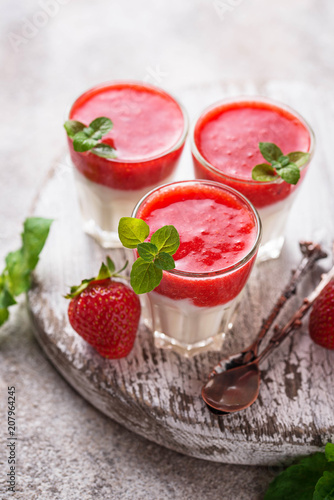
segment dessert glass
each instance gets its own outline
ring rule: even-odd
[[[229,99],[221,101],[206,109],[197,120],[192,130],[191,137],[191,147],[195,174],[196,178],[216,181],[232,187],[248,198],[258,211],[262,222],[263,232],[261,244],[258,254],[258,262],[279,257],[284,243],[284,232],[289,213],[298,189],[304,178],[314,150],[314,133],[303,117],[288,106],[267,98],[254,96]],[[258,146],[258,142],[275,142],[285,154],[298,150],[299,143],[306,148],[301,150],[310,153],[309,161],[301,167],[301,177],[296,186],[289,184],[280,178],[274,181],[266,182],[255,181],[251,177],[251,168],[257,164],[266,162],[260,153]],[[224,166],[215,161],[209,161],[205,154],[200,150],[201,133],[207,123],[214,122],[215,118],[221,116],[225,113],[239,110],[250,109],[276,114],[280,129],[275,130],[275,123],[258,122],[256,117],[252,120],[251,115],[243,117],[239,124],[235,121],[236,129],[232,130],[226,125],[218,131],[210,130],[211,138],[215,133],[216,147],[228,165],[229,160],[235,163],[233,173],[228,169],[224,173]],[[291,135],[281,136],[282,130],[282,124],[279,120],[285,120],[285,126],[291,124]],[[240,140],[240,130],[248,128],[244,134]],[[294,145],[297,149],[286,150]],[[288,140],[289,146],[285,144]],[[294,133],[295,137],[291,139]]]
[[[171,349],[189,358],[200,351],[221,350],[224,337],[232,326],[233,318],[243,290],[255,261],[261,237],[261,222],[255,209],[245,197],[233,189],[215,182],[200,180],[174,182],[157,188],[145,196],[134,209],[133,216],[145,220],[150,225],[151,234],[158,228],[168,223],[174,225],[180,234],[180,247],[174,256],[176,268],[169,271],[164,271],[161,283],[155,290],[147,294],[156,347]],[[201,272],[201,258],[205,263],[202,269],[207,269],[207,259],[211,259],[211,253],[219,262],[219,267],[214,263],[211,271]],[[227,258],[223,255],[221,249],[225,244]],[[170,209],[176,210],[176,215],[172,217]],[[196,204],[187,207],[188,200]],[[198,244],[201,249],[198,254],[196,248]],[[226,258],[226,266],[220,265]],[[232,207],[230,213],[227,207]],[[210,246],[213,240],[215,245]]]
[[[68,119],[80,121],[88,125],[92,120],[100,116],[106,116],[113,121],[113,129],[101,140],[116,149],[117,158],[113,159],[100,157],[90,152],[76,152],[73,148],[73,141],[68,136],[68,145],[75,178],[84,231],[97,240],[102,247],[109,248],[121,246],[117,233],[119,219],[124,216],[130,216],[135,204],[151,189],[172,179],[182,151],[188,130],[188,119],[185,110],[174,98],[161,89],[147,84],[123,81],[106,83],[95,87],[85,92],[76,99],[69,112]]]

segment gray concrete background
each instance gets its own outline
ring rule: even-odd
[[[65,138],[62,126],[66,107],[78,93],[99,82],[124,78],[150,81],[177,94],[180,87],[206,84],[217,80],[236,81],[299,80],[318,87],[332,85],[334,73],[334,3],[330,0],[283,0],[276,2],[261,0],[125,0],[121,1],[109,0],[1,0],[1,56],[0,133],[1,140],[0,183],[0,254],[1,262],[8,251],[16,249],[20,243],[19,234],[32,202],[53,162],[62,157],[65,147]],[[275,471],[268,469],[210,463],[183,456],[146,441],[103,416],[73,391],[45,359],[31,332],[23,298],[12,310],[11,319],[0,331],[0,380],[1,471],[0,484],[1,498],[36,499],[134,499],[217,499],[256,500],[261,498]],[[6,404],[7,386],[15,385],[17,393],[18,471],[16,495],[5,493],[7,465],[6,436]]]

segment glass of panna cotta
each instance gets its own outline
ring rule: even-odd
[[[263,231],[261,246],[258,255],[258,260],[262,261],[279,257],[284,243],[284,233],[287,219],[298,189],[304,179],[314,148],[314,135],[312,129],[300,115],[289,107],[264,97],[241,97],[221,101],[206,109],[197,120],[191,133],[191,147],[196,178],[216,181],[232,187],[247,197],[256,208],[261,218]],[[259,149],[259,142],[273,142],[286,154],[297,151],[310,153],[309,161],[300,169],[301,177],[296,185],[288,184],[280,178],[267,182],[252,180],[252,170],[257,164],[266,163]]]
[[[99,157],[91,151],[78,152],[73,149],[73,140],[68,137],[70,156],[73,165],[84,231],[93,237],[104,247],[108,248],[121,246],[118,236],[118,222],[121,217],[130,216],[135,205],[152,188],[172,180],[184,145],[188,129],[188,119],[185,110],[173,97],[161,89],[147,84],[132,82],[111,82],[94,87],[78,97],[70,109],[68,119],[81,122],[88,126],[97,117],[107,117],[112,121],[113,127],[100,141],[115,149],[116,158],[107,158]]]
[[[200,180],[176,182],[161,186],[147,194],[135,208],[133,216],[145,220],[149,226],[151,234],[164,225],[174,225],[180,236],[180,246],[174,256],[176,267],[172,270],[163,272],[162,281],[154,291],[148,293],[150,309],[156,347],[171,349],[187,357],[202,351],[221,349],[225,334],[230,330],[238,303],[255,261],[261,237],[261,224],[257,212],[249,201],[241,194],[231,188],[215,182]]]

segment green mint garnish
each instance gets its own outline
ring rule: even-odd
[[[174,226],[170,225],[162,227],[152,234],[150,242],[144,242],[149,234],[149,227],[143,220],[129,217],[122,217],[119,222],[118,233],[122,244],[127,248],[134,249],[136,248],[139,256],[133,265],[130,276],[130,283],[135,293],[140,294],[149,292],[156,288],[161,282],[163,275],[163,270],[170,270],[175,268],[175,262],[172,256],[178,250],[180,243],[179,234]]]
[[[35,268],[38,262],[40,253],[48,236],[52,220],[36,217],[26,218],[24,225],[24,229],[21,236],[22,240],[22,246],[19,250],[9,253],[5,259],[6,264],[5,268],[0,276],[0,327],[9,317],[9,313],[8,308],[16,303],[15,297],[29,290],[31,285],[31,273]]]
[[[98,156],[105,158],[116,158],[115,149],[107,144],[99,142],[102,138],[105,135],[112,129],[113,124],[109,118],[104,117],[100,117],[93,120],[88,127],[82,123],[74,120],[69,120],[65,122],[64,127],[68,135],[73,141],[73,147],[76,152],[85,152],[91,150],[91,152]]]
[[[104,280],[108,278],[116,277],[126,279],[126,277],[120,274],[123,270],[124,271],[128,264],[127,260],[125,264],[120,270],[116,272],[114,263],[108,255],[106,259],[107,263],[102,263],[97,277],[82,280],[81,284],[77,286],[72,286],[69,294],[63,296],[68,299],[71,299],[81,294],[88,286],[91,282],[95,281]]]
[[[291,466],[277,476],[270,485],[265,495],[264,500],[287,500],[291,499],[306,500],[334,500],[334,444],[328,442],[325,448],[325,453],[318,452],[302,459],[298,463]]]
[[[300,177],[300,167],[304,165],[309,160],[310,154],[302,152],[294,152],[284,155],[279,147],[273,143],[265,142],[259,142],[259,148],[262,155],[269,163],[260,164],[255,166],[252,171],[252,179],[263,182],[270,182],[280,177],[289,184],[296,185]]]

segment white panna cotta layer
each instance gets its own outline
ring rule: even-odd
[[[193,304],[190,299],[185,299],[175,300],[153,291],[148,294],[149,301],[153,320],[153,328],[156,346],[160,348],[172,348],[177,351],[186,356],[191,356],[202,350],[210,344],[210,350],[220,350],[225,334],[230,328],[230,324],[233,319],[234,313],[239,302],[242,294],[240,294],[234,299],[226,304],[210,307],[199,307]]]
[[[130,217],[135,206],[138,202],[147,192],[156,187],[156,185],[152,185],[138,190],[120,190],[111,188],[91,181],[84,176],[73,166],[74,175],[76,183],[79,204],[83,222],[83,227],[84,231],[96,239],[102,247],[109,248],[121,246],[118,236],[118,225],[121,217]],[[172,182],[172,175],[163,181],[165,183]]]

